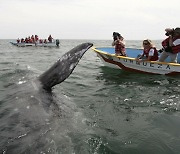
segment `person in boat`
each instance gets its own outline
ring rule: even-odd
[[[29,41],[27,37],[25,39],[25,43],[29,43]]]
[[[21,43],[25,43],[24,38],[22,38],[21,41]]]
[[[135,59],[140,62],[145,61],[157,61],[158,59],[158,52],[156,48],[154,46],[151,40],[148,39],[144,40],[143,41],[143,51],[142,55],[140,55]]]
[[[17,42],[18,43],[20,43],[20,39],[18,37]]]
[[[115,46],[115,54],[119,56],[126,56],[125,47],[125,43],[124,39],[119,33],[115,32],[113,32],[113,39],[112,46]]]
[[[45,38],[44,43],[47,44],[47,39],[46,40]]]
[[[39,43],[42,44],[43,42],[43,40],[41,39],[39,39]]]
[[[29,44],[31,39],[29,35],[27,39],[27,40]]]
[[[165,29],[166,33],[165,35],[168,36],[165,40],[162,41],[162,45],[164,47],[159,51],[162,52],[159,59],[160,62],[164,62],[167,57],[169,56],[171,60],[171,62],[176,63],[177,63],[177,56],[179,51],[180,53],[180,28],[178,27],[174,29],[170,28],[167,28]]]
[[[33,34],[31,37],[32,43],[35,43],[35,39]]]
[[[35,43],[39,42],[37,41],[39,40],[38,35],[35,35]]]
[[[33,43],[33,40],[30,38],[29,37],[29,42],[27,43]]]
[[[51,44],[53,39],[52,37],[53,36],[49,35],[48,40]]]

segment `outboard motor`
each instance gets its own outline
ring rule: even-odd
[[[56,39],[56,45],[58,48],[60,43],[59,39]]]

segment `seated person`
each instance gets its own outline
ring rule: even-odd
[[[39,39],[39,43],[41,43],[42,45],[43,41],[42,39],[41,39]]]
[[[136,60],[140,62],[143,61],[157,61],[158,59],[158,53],[151,40],[147,39],[145,40],[143,40],[143,51],[142,55],[141,55],[136,58]]]
[[[35,43],[35,39],[33,34],[31,37],[32,43]]]
[[[126,56],[125,48],[125,44],[124,39],[119,33],[115,32],[113,32],[113,39],[112,46],[115,46],[115,54],[119,56]]]
[[[164,62],[167,57],[169,56],[171,60],[171,62],[176,63],[177,63],[177,55],[179,51],[180,53],[180,28],[173,29],[169,28],[167,28],[165,29],[166,33],[165,35],[169,37],[162,41],[163,50],[162,48],[161,52],[162,51],[161,55],[159,59],[160,62]]]
[[[44,43],[47,44],[47,40],[45,38]]]
[[[21,43],[25,43],[24,38],[22,38],[21,41]]]
[[[39,40],[38,35],[35,35],[35,43],[39,42],[37,41]]]
[[[28,38],[26,36],[25,41],[27,43],[29,43]]]

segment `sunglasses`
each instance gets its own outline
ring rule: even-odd
[[[143,45],[148,45],[148,43],[143,43]]]

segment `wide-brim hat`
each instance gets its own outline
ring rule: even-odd
[[[180,35],[180,28],[178,27],[174,29],[175,34],[176,33],[179,33]]]

